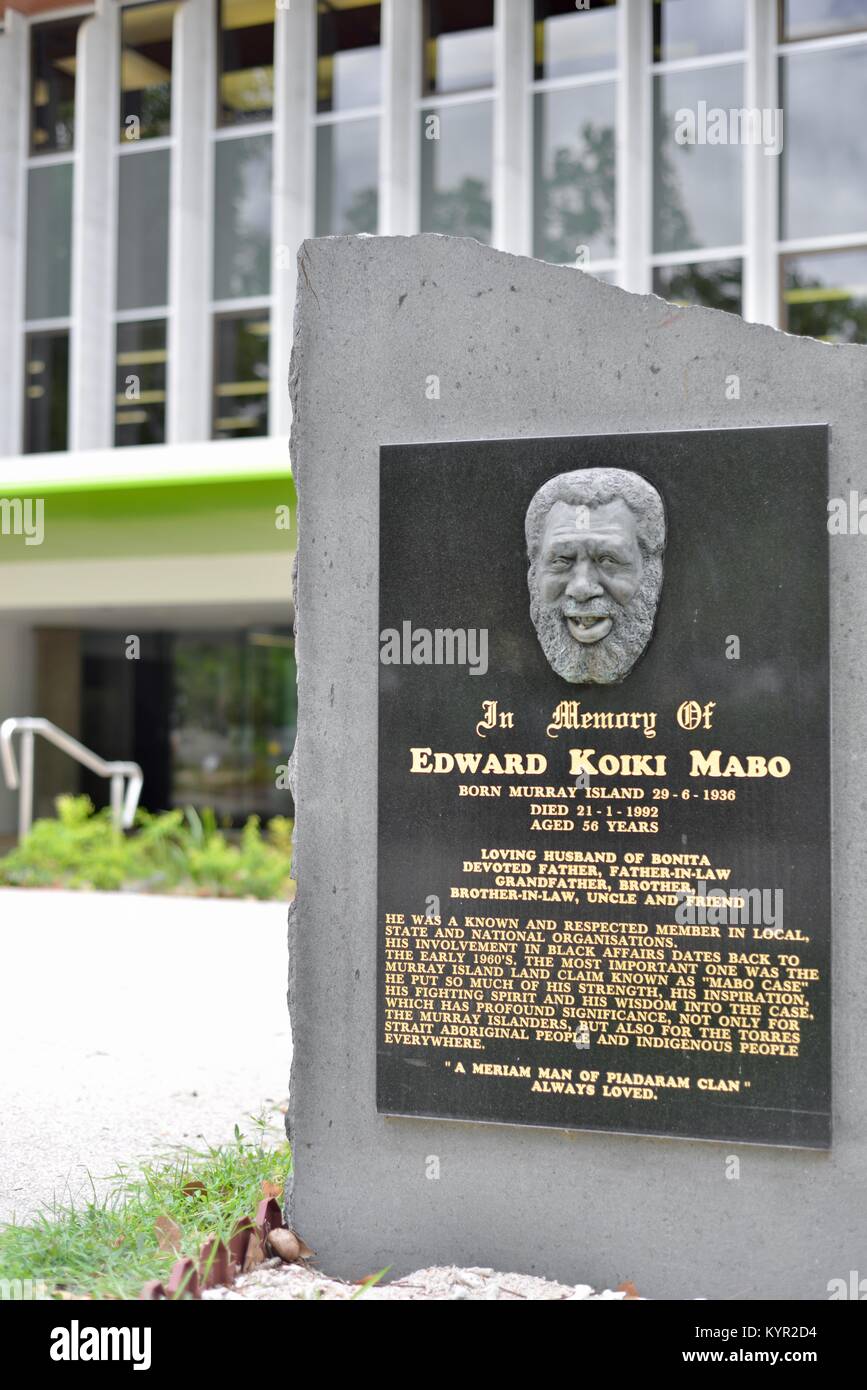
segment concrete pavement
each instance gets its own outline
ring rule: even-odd
[[[252,1130],[245,1118],[286,1101],[291,1050],[286,1001],[286,904],[3,888],[0,899],[0,1221],[25,1219],[53,1197],[79,1199],[91,1190],[90,1174],[101,1192],[117,1161],[129,1162],[182,1145],[231,1141],[235,1123]]]

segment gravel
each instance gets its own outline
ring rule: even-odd
[[[627,1292],[607,1290],[597,1293],[588,1285],[566,1285],[527,1275],[497,1272],[489,1268],[438,1266],[422,1269],[392,1282],[375,1284],[368,1288],[329,1277],[303,1264],[287,1264],[272,1258],[251,1274],[241,1276],[232,1287],[220,1287],[203,1292],[202,1299],[227,1301],[250,1300],[346,1300],[362,1298],[366,1300],[470,1300],[483,1301],[506,1300],[625,1300]]]

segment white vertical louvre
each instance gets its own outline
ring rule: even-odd
[[[652,216],[652,94],[650,68],[652,41],[652,6],[649,0],[618,0],[618,41],[620,76],[618,85],[616,199],[617,252],[620,263],[619,282],[623,288],[640,293],[650,292],[651,284],[650,264]]]
[[[113,442],[114,353],[115,255],[116,224],[114,183],[116,172],[114,150],[118,137],[119,107],[119,8],[110,0],[97,0],[96,13],[82,22],[78,32],[76,51],[75,146],[77,157],[73,189],[72,214],[71,315],[69,378],[69,448],[73,450],[109,447]]]
[[[296,255],[301,242],[313,232],[313,136],[311,120],[314,96],[316,28],[316,0],[291,0],[291,4],[277,6],[275,18],[274,82],[275,88],[272,235],[273,244],[272,287],[273,312],[270,339],[270,434],[288,435],[291,417],[288,387],[296,280]]]
[[[23,309],[25,213],[22,168],[25,145],[28,107],[27,78],[29,29],[16,10],[7,9],[0,41],[0,364],[0,457],[18,454],[22,441],[23,346],[21,327]]]
[[[206,440],[210,435],[211,337],[209,315],[213,210],[213,181],[210,131],[214,118],[214,96],[216,84],[216,23],[215,0],[183,0],[175,15],[173,33],[172,91],[172,136],[169,217],[169,304],[166,438],[170,443]]]
[[[744,147],[744,239],[747,253],[744,268],[743,315],[746,320],[779,326],[779,308],[776,251],[780,166],[780,156],[766,154],[762,144],[756,143]],[[777,49],[777,7],[773,0],[747,0],[745,108],[776,109],[778,101]]]
[[[383,85],[380,142],[379,230],[381,235],[409,235],[418,230],[418,210],[415,204],[414,191],[416,185],[415,164],[417,156],[418,124],[416,117],[416,101],[421,89],[422,25],[422,0],[382,0],[382,41]]]
[[[532,255],[532,196],[533,178],[531,140],[531,101],[529,87],[533,70],[533,0],[495,0],[496,98],[494,120],[493,192],[493,244],[500,249],[516,254]]]

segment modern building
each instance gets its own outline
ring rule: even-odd
[[[293,739],[295,682],[289,595],[295,500],[288,468],[288,375],[298,243],[309,234],[454,232],[588,271],[630,289],[739,312],[748,319],[835,340],[867,341],[867,0],[380,0],[153,0],[143,3],[8,0],[0,47],[0,716],[44,714],[104,756],[143,763],[146,806],[213,805],[226,819],[286,809],[288,794],[275,784]],[[79,777],[69,764],[38,748],[38,810]],[[0,832],[14,824],[13,799],[0,789]],[[85,774],[79,785],[105,799]]]

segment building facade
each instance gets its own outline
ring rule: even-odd
[[[212,805],[228,820],[287,809],[287,793],[276,785],[294,735],[294,666],[289,599],[295,501],[288,466],[288,376],[298,243],[307,235],[451,232],[590,272],[633,291],[726,309],[750,320],[838,341],[867,341],[867,0],[338,0],[99,0],[90,5],[15,0],[5,8],[0,47],[0,716],[44,714],[105,756],[142,762],[147,806]],[[38,809],[48,811],[53,793],[77,785],[78,772],[39,748]],[[0,833],[13,826],[13,799],[0,790]]]

